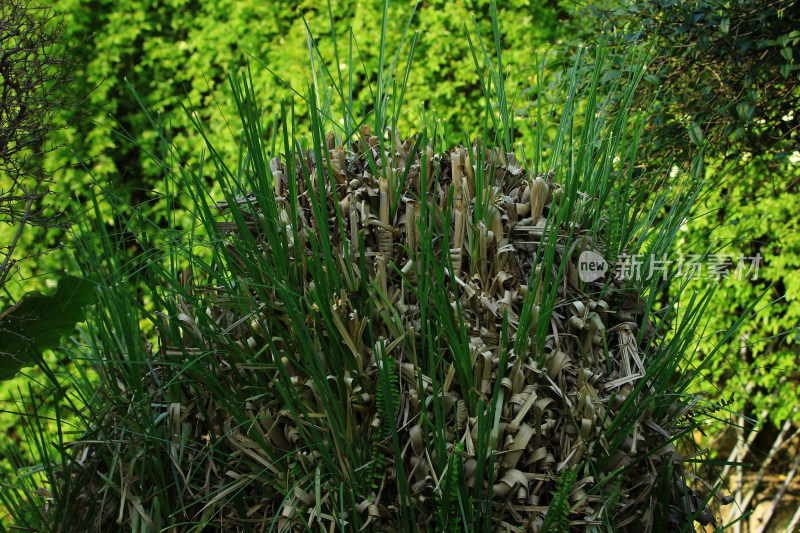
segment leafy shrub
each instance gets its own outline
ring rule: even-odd
[[[652,145],[647,152],[662,156],[671,152],[695,153],[702,137],[707,157],[737,158],[745,151],[757,158],[784,160],[797,146],[800,121],[797,111],[800,100],[800,68],[798,64],[800,35],[796,22],[800,16],[800,6],[790,0],[746,1],[709,0],[696,1],[654,0],[603,10],[595,7],[593,11],[604,19],[606,27],[629,38],[653,41],[655,48],[646,79],[657,92],[649,135]],[[637,105],[648,107],[652,102],[641,94]]]

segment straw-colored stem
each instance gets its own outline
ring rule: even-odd
[[[545,181],[540,175],[531,181],[530,192],[530,211],[533,224],[537,224],[542,215],[544,207],[547,201],[549,193],[549,187]]]
[[[359,239],[358,216],[356,203],[356,199],[352,198],[349,204],[350,239],[350,250],[351,260],[355,262],[359,253]]]
[[[379,192],[380,198],[379,219],[383,226],[389,226],[390,197],[389,196],[389,184],[387,178],[381,177],[379,180]],[[380,250],[390,261],[392,257],[392,249],[393,241],[391,232],[382,228],[376,229]]]
[[[378,282],[378,284],[383,294],[388,298],[388,291],[387,268],[387,258],[384,254],[379,252],[376,257],[376,275]]]
[[[462,168],[458,160],[457,152],[454,152],[451,160],[451,164],[453,176],[453,185],[455,189],[453,202],[454,216],[453,246],[451,250],[451,257],[455,276],[459,276],[462,268],[463,248],[463,240],[466,221],[466,205],[463,197]]]
[[[416,220],[417,202],[412,200],[407,202],[406,203],[406,215],[405,219],[406,231],[407,247],[410,254],[416,255],[417,249],[417,235],[418,229],[416,225]]]
[[[426,184],[426,193],[430,192],[432,187],[432,178],[433,156],[434,154],[431,146],[427,144],[426,151],[426,164],[425,168]]]
[[[484,220],[478,222],[479,234],[479,251],[477,259],[482,285],[484,288],[487,284],[488,274],[488,268],[490,259],[488,256],[488,229]]]

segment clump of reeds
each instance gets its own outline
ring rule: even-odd
[[[598,51],[588,85],[579,82],[577,57],[554,138],[547,139],[547,110],[539,87],[531,162],[513,154],[514,122],[506,103],[498,39],[497,63],[482,49],[490,73],[480,78],[487,106],[482,137],[462,144],[444,142],[435,125],[423,122],[415,135],[402,139],[387,101],[403,99],[383,70],[383,43],[373,129],[352,116],[353,96],[339,87],[344,126],[326,133],[334,103],[315,104],[318,93],[308,94],[310,139],[298,140],[292,111],[283,103],[268,140],[251,77],[230,77],[242,125],[239,160],[234,166],[208,144],[208,155],[188,166],[174,153],[160,128],[166,189],[187,202],[195,227],[163,229],[135,210],[116,209],[113,229],[103,226],[99,199],[95,199],[96,222],[86,221],[78,245],[84,271],[102,274],[95,311],[71,353],[96,371],[100,379],[75,378],[87,409],[74,411],[81,422],[81,438],[70,442],[59,434],[60,464],[46,469],[51,491],[43,520],[61,530],[386,531],[652,531],[712,523],[704,501],[681,481],[685,460],[674,444],[694,427],[687,419],[698,400],[683,394],[692,375],[681,368],[708,299],[692,295],[679,320],[655,311],[655,300],[670,277],[642,264],[639,278],[627,279],[616,268],[626,255],[671,256],[676,234],[698,197],[698,183],[688,178],[679,190],[633,186],[639,120],[628,120],[625,108],[613,114],[609,102],[627,102],[643,73],[642,66],[630,67],[619,98],[601,98],[599,87],[606,51]],[[587,251],[607,259],[607,271],[590,279],[581,275],[580,256]],[[141,253],[127,260],[132,232]],[[208,191],[209,166],[219,188]],[[490,127],[493,97],[500,108]]]

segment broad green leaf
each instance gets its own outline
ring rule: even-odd
[[[705,166],[701,151],[701,154],[694,158],[691,163],[690,168],[690,173],[693,178],[697,181],[702,181],[705,177]]]
[[[736,107],[737,113],[740,119],[745,120],[749,120],[751,117],[755,109],[755,106],[749,103],[745,102],[740,102]]]
[[[56,348],[63,336],[72,332],[77,323],[85,320],[84,308],[94,300],[94,283],[88,279],[71,276],[67,276],[61,279],[55,292],[50,296],[35,292],[26,293],[17,303],[0,312],[0,381],[12,378],[21,368],[34,364],[42,350]]]
[[[791,48],[785,47],[786,48],[782,48],[780,52],[782,56],[787,62],[791,62],[793,53]]]
[[[695,123],[691,123],[688,129],[689,136],[691,141],[698,146],[702,145],[703,139],[703,134],[701,129],[699,125]]]
[[[707,51],[709,48],[709,37],[707,32],[703,31],[701,31],[698,35],[698,44],[703,51]]]

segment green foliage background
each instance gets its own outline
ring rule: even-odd
[[[724,279],[697,279],[692,282],[693,288],[701,289],[703,284],[716,283],[717,287],[708,325],[706,342],[701,345],[696,360],[699,365],[709,348],[720,340],[724,329],[740,316],[747,305],[763,296],[757,307],[759,311],[743,328],[742,335],[728,343],[725,358],[715,358],[707,370],[708,378],[696,387],[718,399],[735,395],[729,409],[757,417],[762,410],[768,410],[770,421],[779,424],[788,418],[799,420],[797,391],[800,338],[800,220],[797,210],[800,200],[800,190],[786,187],[786,174],[772,174],[764,164],[754,163],[743,168],[724,187],[712,192],[701,211],[708,215],[695,218],[685,229],[683,239],[687,249],[699,254],[709,247],[713,250],[724,247],[716,254],[730,258],[734,266],[743,257],[748,268],[758,253],[762,258],[760,268],[739,280],[735,275]],[[723,171],[723,165],[717,164],[706,170],[709,174]]]

